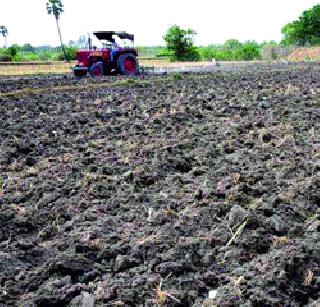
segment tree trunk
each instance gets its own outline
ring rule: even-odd
[[[69,62],[69,59],[67,57],[64,45],[63,44],[61,32],[58,19],[58,16],[55,16],[56,22],[58,33],[60,40],[61,47],[64,55],[65,61]]]
[[[3,48],[7,48],[7,39],[6,35],[3,35],[3,37],[4,43]]]

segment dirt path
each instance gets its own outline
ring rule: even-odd
[[[8,65],[8,63],[2,63],[6,65],[0,65],[0,75],[10,76],[11,75],[23,75],[42,74],[55,73],[53,74],[62,73],[70,73],[72,70],[72,68],[75,64],[75,62],[70,64],[62,62],[58,62],[54,63],[38,63],[40,64],[34,63],[19,63],[11,65]],[[143,66],[152,66],[157,68],[162,67],[177,67],[181,66],[181,63],[174,63],[164,60],[141,60],[140,63]],[[187,62],[182,64],[184,66],[188,66],[195,65],[194,63]],[[196,65],[199,66],[203,66],[207,64],[206,62],[198,62]]]

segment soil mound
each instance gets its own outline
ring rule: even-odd
[[[311,48],[297,48],[295,49],[289,54],[288,59],[290,61],[303,61],[307,60],[318,61],[320,60],[320,47],[313,47]]]

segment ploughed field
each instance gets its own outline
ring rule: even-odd
[[[0,109],[0,306],[64,306],[80,304],[103,306],[152,306],[156,305],[189,306],[235,305],[249,303],[253,306],[272,305],[305,305],[319,300],[319,254],[320,154],[320,70],[318,64],[261,66],[224,71],[148,77],[137,79],[110,78],[75,80],[68,76],[7,77],[1,78]]]

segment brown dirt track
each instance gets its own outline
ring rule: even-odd
[[[118,77],[76,80],[69,75],[3,76],[0,81],[0,306],[73,306],[89,297],[95,301],[96,306],[239,306],[300,306],[319,302],[319,285],[320,123],[320,74],[319,63],[292,65],[261,65],[223,69],[210,72],[177,74],[130,79]],[[215,298],[207,298],[213,289],[216,293]]]
[[[2,62],[4,63],[0,63],[0,75],[7,76],[23,75],[46,74],[55,74],[70,73],[75,63],[56,62],[46,63],[40,62],[8,63]],[[157,68],[161,68],[184,67],[197,66],[199,67],[208,65],[208,62],[186,62],[180,63],[174,62],[170,62],[166,60],[139,60],[140,64],[143,66],[151,66]]]

